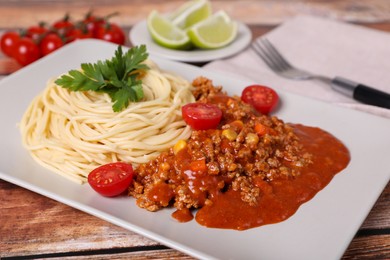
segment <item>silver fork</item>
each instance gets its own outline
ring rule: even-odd
[[[365,85],[340,77],[329,78],[325,76],[312,73],[295,67],[291,65],[271,43],[270,41],[263,37],[264,38],[259,38],[254,41],[251,47],[263,60],[268,66],[272,70],[279,75],[288,79],[301,80],[311,80],[315,79],[320,80],[332,86],[333,89],[346,95],[360,102],[386,108],[390,108],[390,94],[386,93]]]

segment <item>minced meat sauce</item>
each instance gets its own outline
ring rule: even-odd
[[[195,220],[202,225],[209,227],[243,230],[284,220],[294,214],[300,205],[307,201],[328,184],[334,175],[346,167],[350,159],[349,152],[343,144],[330,134],[318,128],[286,123],[276,117],[257,114],[250,106],[244,103],[237,97],[230,97],[223,93],[222,88],[213,86],[211,80],[201,77],[194,80],[193,84],[195,88],[193,92],[198,102],[215,103],[223,112],[223,117],[218,129],[193,131],[189,140],[180,141],[172,148],[148,163],[140,165],[135,171],[135,178],[128,194],[136,198],[137,205],[150,211],[156,211],[165,207],[174,206],[177,210],[171,215],[181,223],[193,219],[192,211],[197,209]]]

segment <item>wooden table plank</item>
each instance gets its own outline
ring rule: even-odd
[[[0,181],[0,197],[2,201],[0,208],[0,221],[1,225],[0,234],[0,242],[1,254],[7,252],[7,256],[20,256],[32,254],[43,254],[58,253],[70,251],[83,251],[127,247],[154,246],[159,244],[135,233],[116,226],[110,223],[35,193],[4,181]]]
[[[66,252],[81,256],[83,252],[94,251],[107,251],[112,252],[135,251],[141,246],[143,251],[150,251],[160,244],[135,233],[116,226],[100,219],[43,196],[4,181],[0,180],[0,197],[3,201],[0,205],[0,257],[59,254]],[[390,195],[390,183],[384,191],[368,217],[362,226],[361,231],[352,242],[345,254],[344,259],[350,259],[350,257],[362,257],[386,255],[390,257],[390,234],[376,235],[374,240],[372,234],[361,232],[365,230],[390,229],[389,219],[390,211],[389,203]],[[173,253],[169,251],[171,255],[180,255],[186,260],[187,256],[177,252]]]
[[[212,5],[214,10],[224,10],[234,18],[251,25],[276,25],[296,15],[313,15],[346,21],[365,23],[371,23],[387,21],[390,19],[390,2],[387,0],[368,0],[364,1],[348,0],[333,0],[327,1],[313,0],[309,1],[299,0],[244,0],[240,1],[234,0],[213,0]],[[0,28],[7,28],[11,27],[16,28],[25,27],[41,21],[52,22],[64,16],[65,13],[69,13],[74,19],[79,19],[83,17],[85,13],[92,9],[97,15],[105,15],[115,12],[120,11],[120,15],[113,18],[113,21],[118,22],[123,26],[130,26],[141,20],[145,19],[152,9],[156,9],[162,12],[170,12],[185,1],[169,1],[155,0],[151,1],[137,0],[128,1],[124,0],[116,0],[108,2],[104,0],[89,1],[67,0],[58,0],[51,3],[43,0],[31,1],[5,1],[0,2],[1,13],[0,22]]]

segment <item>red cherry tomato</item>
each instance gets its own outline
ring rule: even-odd
[[[262,114],[268,114],[275,108],[278,103],[279,98],[276,92],[272,89],[268,87],[259,85],[253,85],[246,87],[242,92],[241,98],[244,102],[253,106],[256,110]]]
[[[74,28],[74,24],[70,21],[70,17],[67,13],[61,20],[57,21],[52,24],[53,29],[59,34],[63,36],[66,36],[69,31]]]
[[[20,40],[20,36],[19,33],[11,31],[8,31],[3,34],[1,38],[1,49],[4,54],[10,57],[13,57],[16,48],[19,40]]]
[[[97,30],[95,38],[103,40],[115,43],[120,45],[124,45],[125,41],[125,36],[123,31],[119,26],[114,23],[106,23],[101,25],[100,25],[98,29]]]
[[[104,196],[111,197],[116,196],[124,192],[129,186],[133,180],[134,172],[131,164],[120,162],[116,162],[100,166],[92,171],[88,176],[88,182],[93,189],[97,192]]]
[[[91,33],[93,37],[96,37],[98,28],[106,22],[103,20],[105,19],[94,16],[90,13],[88,13],[85,18],[82,22],[86,26],[87,30]]]
[[[87,29],[85,25],[84,25],[81,27],[71,29],[67,35],[67,39],[66,42],[68,43],[78,39],[82,39],[93,38],[93,36],[92,32]]]
[[[61,37],[58,35],[54,33],[49,33],[43,38],[40,44],[40,49],[43,56],[44,56],[58,49],[64,45],[64,43]]]
[[[22,37],[18,42],[13,56],[16,60],[17,62],[23,66],[25,66],[39,59],[41,55],[40,52],[39,47],[36,45],[32,39],[27,37]]]
[[[222,112],[216,105],[205,103],[190,103],[182,107],[182,115],[185,122],[195,130],[204,130],[217,128],[218,125],[221,120],[222,116]]]
[[[26,32],[26,36],[31,38],[35,41],[38,42],[44,34],[46,34],[49,30],[45,25],[44,23],[40,23],[39,25],[36,25],[28,27]]]

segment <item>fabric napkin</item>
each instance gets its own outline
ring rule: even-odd
[[[328,19],[308,16],[299,16],[287,21],[265,35],[281,52],[290,62],[296,66],[309,71],[331,77],[340,76],[381,90],[390,93],[390,34],[369,28]],[[286,91],[352,108],[385,117],[390,118],[390,109],[381,108],[360,103],[332,89],[329,85],[313,80],[300,81],[285,79],[272,72],[262,60],[250,47],[246,50],[232,57],[226,59],[214,61],[206,65],[205,68],[229,74],[239,78],[253,81],[259,84],[267,85],[277,90],[280,89]]]

